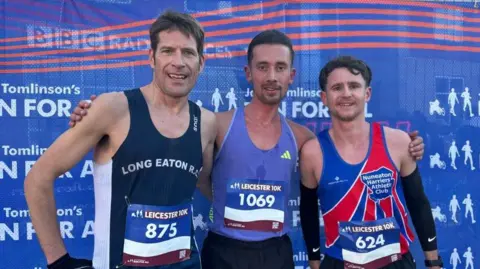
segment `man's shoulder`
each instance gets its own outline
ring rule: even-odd
[[[387,142],[388,145],[392,147],[395,150],[406,151],[408,148],[409,143],[410,145],[411,139],[407,132],[404,131],[399,129],[392,128],[387,126],[383,126],[384,130],[385,138]]]
[[[387,139],[392,140],[396,140],[393,142],[404,143],[410,143],[411,140],[410,137],[407,132],[404,131],[400,129],[392,128],[387,126],[383,126],[385,135],[386,135]]]
[[[309,129],[308,128],[289,119],[287,119],[287,122],[291,129],[294,135],[298,146],[300,150],[306,142],[315,138],[316,138],[315,134]]]
[[[231,110],[220,112],[216,112],[215,114],[217,118],[218,121],[225,122],[230,122],[233,117],[234,113],[235,113],[235,109],[231,109]]]
[[[202,107],[200,107],[201,115],[201,120],[203,124],[207,127],[214,127],[216,123],[216,114],[211,111]]]
[[[320,143],[319,143],[318,139],[308,139],[304,144],[301,151],[302,155],[302,157],[310,159],[311,158],[315,159],[322,156],[323,155],[321,149]]]
[[[109,112],[118,113],[124,111],[129,108],[128,107],[128,102],[126,97],[124,93],[122,92],[110,92],[106,93],[103,93],[98,96],[93,102],[92,100],[92,106],[90,107],[94,108],[94,107],[103,112]]]

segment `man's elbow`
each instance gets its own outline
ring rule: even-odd
[[[26,195],[35,192],[46,189],[53,188],[53,183],[56,177],[53,171],[55,170],[43,167],[37,163],[32,168],[28,173],[24,181],[24,190]]]

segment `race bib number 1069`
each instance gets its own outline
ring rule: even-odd
[[[224,218],[224,223],[226,227],[237,229],[264,231],[270,231],[277,232],[283,229],[285,214],[285,183],[281,181],[261,181],[254,179],[230,179],[227,185],[226,196],[227,194]]]

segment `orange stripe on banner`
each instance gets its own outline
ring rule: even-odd
[[[262,14],[224,19],[202,22],[202,26],[206,27],[222,25],[249,21],[270,19],[285,16],[307,15],[354,14],[388,15],[397,16],[413,16],[454,20],[464,21],[476,23],[475,22],[480,23],[480,18],[473,18],[444,14],[439,14],[434,12],[420,11],[413,11],[393,9],[368,9],[364,8],[358,9],[349,8],[347,9],[297,9],[276,11]]]
[[[138,56],[142,56],[149,57],[145,50],[141,51],[126,52],[120,53],[90,56],[74,57],[63,58],[49,59],[33,60],[11,61],[6,61],[0,62],[0,66],[6,66],[25,65],[48,64],[63,63],[80,62],[111,59],[116,59],[128,57]]]
[[[236,12],[241,11],[245,11],[249,10],[262,8],[266,7],[270,7],[282,4],[285,2],[283,0],[281,1],[273,1],[269,2],[244,5],[233,7],[203,12],[199,12],[191,15],[194,17],[197,18],[208,16],[211,16],[223,14]]]
[[[413,38],[434,39],[436,38],[442,40],[457,41],[480,42],[480,37],[462,36],[461,37],[453,35],[443,34],[438,35],[434,34],[410,32],[384,31],[341,31],[335,32],[320,32],[298,33],[292,33],[287,35],[292,39],[328,38],[335,37],[378,37]],[[48,59],[12,61],[0,61],[0,66],[30,65],[37,64],[44,64],[87,61],[96,60],[111,59],[147,55],[147,50],[141,50],[141,51],[117,53],[102,55],[75,57]],[[252,39],[241,39],[225,41],[206,43],[205,46],[206,49],[220,47],[238,45],[248,45]]]
[[[480,22],[480,18],[463,18],[458,16],[443,14],[438,14],[431,12],[422,12],[402,10],[384,9],[308,9],[304,10],[298,9],[296,10],[285,10],[244,17],[239,17],[202,22],[203,27],[231,24],[236,22],[267,19],[285,16],[302,15],[310,14],[313,15],[340,14],[364,14],[387,15],[404,15],[425,17],[432,18],[438,18],[456,20],[463,20],[473,22]],[[20,45],[0,46],[0,50],[5,50],[41,48],[55,46],[60,46],[59,42],[54,41],[43,44],[31,45],[26,44]],[[110,40],[114,38],[133,37],[145,35],[145,37],[148,37],[148,30],[143,31],[139,31],[128,33],[124,33],[115,35],[105,36],[103,40]],[[84,38],[80,39],[77,38],[77,40],[73,40],[69,46],[86,43],[88,40]]]
[[[403,48],[410,49],[426,49],[430,50],[451,51],[476,52],[480,52],[480,47],[455,46],[441,45],[430,44],[414,43],[404,43],[382,42],[357,42],[355,43],[335,43],[317,44],[295,45],[293,47],[295,51],[325,50],[330,49],[373,49],[380,48],[399,49]],[[218,53],[209,55],[208,59],[215,59],[230,58],[236,56],[243,56],[247,55],[247,52],[242,50],[243,51],[234,51],[222,53]]]
[[[387,5],[402,6],[409,7],[407,6],[423,7],[440,9],[444,9],[453,10],[478,14],[480,13],[480,10],[473,8],[466,8],[458,6],[446,4],[440,4],[428,2],[413,1],[407,0],[380,0],[382,1],[376,0],[337,0],[333,3],[338,4],[360,4]],[[301,4],[310,3],[314,4],[327,3],[332,3],[332,0],[284,0],[284,3],[292,3]],[[473,7],[473,1],[471,4]]]
[[[206,16],[223,14],[233,12],[239,11],[243,11],[255,9],[262,7],[269,7],[282,4],[283,0],[281,1],[276,1],[268,2],[260,4],[255,4],[243,5],[230,8],[217,9],[212,11],[195,13],[190,15],[198,18]],[[108,26],[75,31],[70,32],[75,36],[80,34],[89,33],[96,33],[106,31],[125,29],[148,25],[148,26],[154,22],[154,19],[147,20],[142,20],[137,22],[133,22],[111,26]],[[25,37],[5,38],[0,38],[0,43],[24,41],[28,40],[29,37]],[[55,36],[52,34],[50,35],[45,35],[44,38],[50,38]]]
[[[450,29],[475,32],[480,32],[480,27],[467,27],[452,25],[429,23],[425,22],[409,21],[383,20],[363,20],[354,19],[350,20],[329,20],[299,21],[275,23],[257,26],[213,31],[205,33],[207,37],[221,36],[246,33],[255,32],[270,29],[274,29],[295,28],[317,26],[352,25],[384,25],[407,26],[411,26],[427,28]],[[110,46],[101,46],[93,48],[71,49],[29,52],[0,54],[0,58],[26,57],[35,56],[49,55],[100,51],[106,50]]]
[[[207,16],[223,14],[238,11],[242,11],[254,9],[261,7],[271,7],[290,2],[291,3],[331,3],[331,0],[309,0],[311,1],[303,0],[290,0],[288,1],[285,0],[281,1],[273,1],[260,4],[254,4],[238,6],[230,8],[220,9],[192,14],[196,18]],[[435,8],[448,9],[467,12],[471,12],[476,14],[480,13],[480,11],[476,9],[463,8],[461,7],[451,5],[409,1],[393,1],[381,0],[383,2],[363,0],[351,1],[339,0],[335,3],[345,3],[368,4],[384,4],[407,7],[410,6],[417,6]],[[149,20],[144,20],[136,22],[104,27],[88,29],[89,30],[78,30],[81,31],[90,31],[95,33],[98,32],[119,29],[124,29],[152,24],[153,19]],[[23,41],[27,40],[29,37],[16,37],[12,38],[0,38],[0,43]]]
[[[343,37],[392,37],[433,39],[453,41],[459,41],[480,42],[480,37],[462,36],[458,36],[446,34],[438,34],[422,33],[402,31],[342,31],[320,32],[294,33],[286,34],[292,39],[299,39],[320,38]],[[206,45],[207,48],[211,47],[211,48],[228,46],[239,45],[246,45],[250,43],[251,39],[247,38],[245,39],[240,39],[216,42],[208,43]]]
[[[53,72],[76,71],[96,70],[101,69],[110,69],[126,67],[130,67],[148,65],[150,61],[146,60],[139,60],[137,61],[117,63],[101,64],[83,66],[63,67],[36,68],[19,69],[1,70],[0,69],[0,73],[38,73]]]
[[[480,32],[480,27],[468,27],[452,25],[440,24],[423,22],[411,21],[381,20],[352,19],[350,20],[326,20],[304,21],[282,22],[256,26],[214,31],[205,33],[207,37],[211,37],[247,33],[261,31],[269,29],[298,28],[302,27],[319,26],[351,25],[383,25],[406,26],[411,26],[427,28],[451,29],[474,32]]]
[[[364,48],[379,49],[384,48],[397,49],[401,48],[412,49],[423,49],[445,51],[480,52],[480,47],[455,46],[415,43],[404,43],[382,42],[353,42],[351,43],[333,43],[319,44],[297,45],[293,47],[297,51],[324,50],[331,49],[360,49]],[[138,61],[119,63],[99,64],[93,65],[66,67],[29,68],[0,70],[0,73],[35,73],[54,72],[77,71],[103,69],[107,69],[145,65],[149,64],[149,60],[138,60]],[[244,50],[240,51],[234,51],[223,53],[206,54],[206,59],[213,59],[230,58],[240,56],[244,56],[248,53]]]

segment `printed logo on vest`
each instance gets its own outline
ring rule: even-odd
[[[382,166],[382,167],[376,170],[368,172],[361,173],[361,178],[362,182],[366,185],[369,191],[370,198],[374,200],[374,201],[378,201],[386,198],[392,195],[392,191],[394,182],[393,174],[394,175],[393,171],[387,168]]]
[[[193,118],[194,116],[193,123],[193,129],[196,133],[198,129],[198,120],[197,116],[194,115]]]

